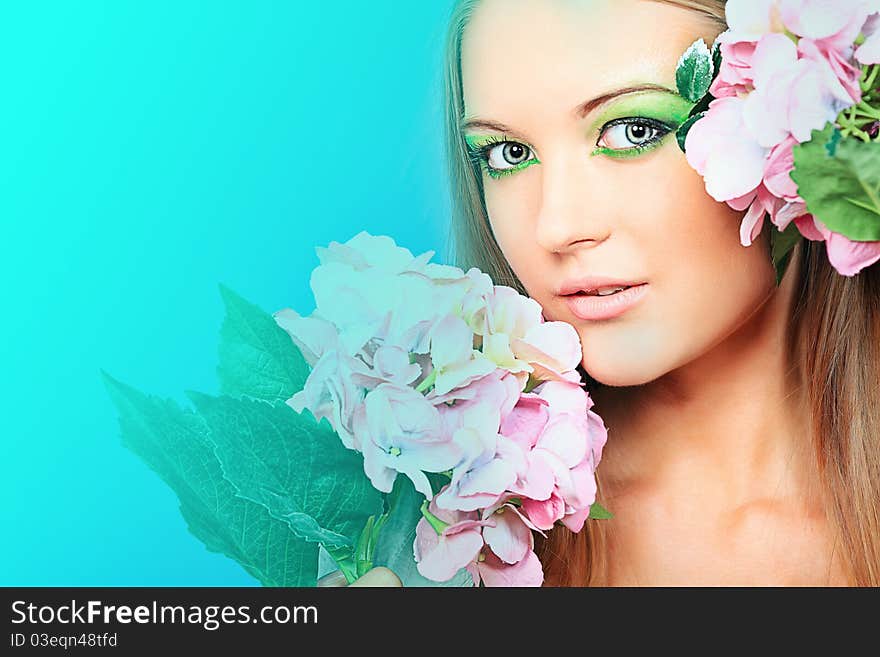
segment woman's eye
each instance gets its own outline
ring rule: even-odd
[[[598,142],[597,146],[615,150],[625,150],[639,147],[654,142],[666,132],[660,127],[644,121],[623,122],[610,126],[603,131]]]
[[[489,168],[497,170],[505,170],[513,168],[527,161],[532,157],[530,149],[522,144],[515,142],[502,142],[490,148],[488,152],[487,161]]]

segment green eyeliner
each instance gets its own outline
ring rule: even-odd
[[[600,155],[604,155],[619,159],[629,159],[636,158],[658,147],[663,143],[670,132],[654,141],[648,145],[635,147],[627,149],[613,149],[605,147],[598,147],[590,153],[591,156]]]

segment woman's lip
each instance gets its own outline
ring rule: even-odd
[[[638,281],[637,279],[623,280],[625,279],[601,275],[591,275],[585,277],[569,279],[562,282],[555,293],[561,296],[565,296],[583,292],[594,291],[608,287],[632,287],[646,283],[646,281]]]
[[[577,294],[563,295],[563,299],[573,314],[582,320],[601,320],[614,318],[620,316],[644,298],[647,292],[648,284],[644,283],[605,297],[595,296],[584,294]]]

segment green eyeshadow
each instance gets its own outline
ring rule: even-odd
[[[622,96],[608,104],[592,123],[590,131],[595,132],[606,123],[618,118],[629,117],[642,117],[656,120],[676,128],[687,120],[690,111],[694,104],[677,94],[657,91],[647,91]]]
[[[465,139],[467,144],[472,148],[476,149],[481,147],[487,144],[492,142],[493,137],[488,135],[465,135]]]
[[[637,118],[648,119],[652,122],[661,124],[667,127],[669,132],[656,140],[643,146],[624,149],[613,149],[605,147],[597,147],[590,155],[604,155],[619,159],[628,159],[637,157],[661,145],[669,134],[674,132],[686,120],[694,104],[677,94],[658,91],[646,91],[626,95],[608,104],[592,123],[588,132],[598,140],[604,127],[610,122],[628,118]]]

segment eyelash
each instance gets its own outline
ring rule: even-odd
[[[477,164],[493,179],[498,179],[510,175],[539,162],[534,156],[534,151],[530,146],[510,139],[505,136],[488,136],[486,141],[478,146],[473,146],[467,143],[467,148],[472,161]],[[532,154],[531,158],[519,164],[506,169],[498,169],[489,165],[489,154],[495,146],[507,143],[513,143],[521,145],[525,148]]]
[[[653,149],[660,145],[664,138],[676,129],[664,123],[648,117],[626,117],[612,120],[606,123],[600,129],[596,144],[597,148],[591,154],[603,154],[612,157],[631,157]],[[625,149],[612,149],[598,145],[606,131],[617,125],[638,125],[647,126],[658,131],[656,136],[644,142]]]
[[[653,149],[658,146],[667,135],[674,131],[674,128],[657,120],[646,117],[626,117],[607,122],[601,128],[597,140],[596,149],[592,154],[603,154],[613,157],[631,157]],[[531,165],[539,162],[534,156],[533,149],[529,146],[503,136],[489,136],[484,143],[478,146],[467,145],[467,149],[472,161],[477,164],[493,179],[499,179],[517,172]],[[659,132],[655,137],[645,142],[626,149],[612,149],[599,147],[598,143],[608,129],[620,124],[637,125],[646,125]],[[516,143],[528,149],[534,157],[508,169],[497,169],[489,165],[489,154],[495,146],[506,143]]]

